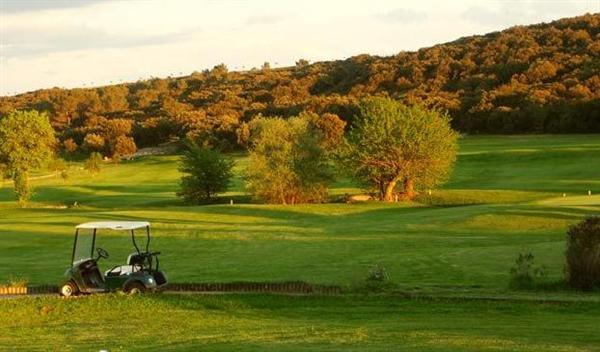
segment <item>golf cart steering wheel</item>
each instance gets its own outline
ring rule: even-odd
[[[99,258],[103,258],[105,259],[109,258],[109,253],[105,250],[99,247],[95,249],[97,250],[96,251],[99,257]]]

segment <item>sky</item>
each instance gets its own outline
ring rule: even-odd
[[[37,89],[55,87],[88,87],[158,77],[187,75],[223,63],[231,70],[242,70],[259,67],[266,61],[273,67],[293,65],[300,58],[311,62],[345,58],[360,54],[391,55],[454,40],[460,37],[497,31],[516,25],[531,24],[590,13],[600,13],[600,0],[293,0],[4,0],[0,0],[0,95],[12,95]]]

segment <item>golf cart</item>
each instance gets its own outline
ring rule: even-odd
[[[60,287],[60,295],[65,296],[117,291],[121,290],[128,293],[135,293],[158,290],[168,284],[165,274],[159,270],[159,252],[149,252],[150,234],[150,224],[146,222],[112,221],[110,222],[94,222],[79,224],[76,228],[70,268],[65,272],[66,280]],[[98,265],[99,260],[109,258],[109,253],[105,250],[96,246],[96,239],[98,230],[130,231],[131,239],[135,252],[128,256],[125,265],[118,265],[108,270],[103,275]],[[145,251],[141,251],[136,240],[135,230],[145,229],[146,235]]]

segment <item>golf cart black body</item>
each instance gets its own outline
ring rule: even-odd
[[[159,270],[159,252],[149,252],[150,234],[149,222],[133,222],[117,221],[115,222],[98,222],[79,224],[76,229],[70,268],[65,272],[66,280],[60,288],[60,295],[69,296],[81,293],[93,293],[117,291],[121,290],[129,293],[133,293],[159,290],[167,284],[167,279],[164,273]],[[123,231],[130,231],[132,242],[135,252],[129,255],[125,264],[116,266],[107,271],[103,274],[98,265],[100,259],[109,257],[108,251],[96,246],[96,236],[99,229]],[[146,240],[145,251],[140,250],[136,241],[135,229],[146,229]]]

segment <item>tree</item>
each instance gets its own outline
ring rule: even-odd
[[[322,146],[322,135],[311,122],[312,116],[300,115],[289,119],[260,117],[252,121],[250,128],[249,163],[245,177],[247,189],[258,198],[270,203],[292,204],[306,202],[316,202],[321,201],[325,198],[328,184],[331,180],[331,174],[326,153]]]
[[[343,140],[344,130],[346,126],[346,122],[341,119],[336,114],[326,113],[320,116],[313,114],[312,124],[319,130],[322,137],[321,140],[323,147],[328,151],[335,151],[340,145]]]
[[[29,183],[29,175],[30,171],[41,167],[50,159],[53,154],[56,143],[54,131],[46,114],[33,111],[17,111],[0,120],[0,163],[5,164],[14,182],[15,192],[20,206],[24,206],[31,196],[31,191]]]
[[[94,152],[98,152],[103,150],[105,146],[105,139],[101,136],[97,134],[93,133],[90,133],[85,136],[83,144],[89,150]]]
[[[136,153],[137,149],[133,138],[122,135],[117,137],[114,141],[111,146],[112,152],[112,158],[118,159],[125,156],[131,156]]]
[[[372,98],[361,101],[360,111],[353,126],[349,132],[343,158],[348,169],[358,180],[371,185],[378,191],[381,200],[393,201],[395,197],[394,193],[398,183],[402,184],[402,197],[409,200],[415,197],[415,188],[432,187],[444,181],[447,177],[456,157],[458,135],[450,126],[450,120],[446,115],[434,110],[427,110],[419,106],[406,106],[390,98]]]
[[[71,154],[75,153],[78,147],[77,143],[71,138],[69,138],[63,142],[63,148],[66,153]]]
[[[222,154],[220,150],[198,145],[188,142],[186,145],[186,150],[183,155],[179,169],[184,175],[181,179],[181,190],[177,194],[187,202],[197,204],[209,202],[213,200],[217,194],[226,192],[228,188],[233,175],[232,170],[234,162]]]

